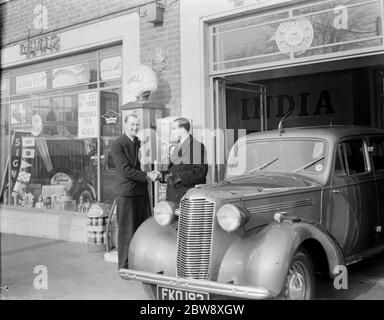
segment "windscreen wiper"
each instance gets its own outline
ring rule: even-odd
[[[301,167],[298,167],[300,168],[294,170],[293,173],[297,173],[299,171],[306,169],[311,166],[317,163],[325,158],[325,156],[322,157],[317,159]]]
[[[253,172],[259,171],[264,169],[278,160],[279,160],[279,157],[277,157],[272,160],[265,163],[260,166],[257,167],[251,170],[250,173],[255,173]]]

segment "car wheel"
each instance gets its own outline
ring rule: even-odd
[[[158,286],[154,285],[143,283],[144,290],[146,294],[146,295],[149,299],[150,300],[157,300],[157,287]]]
[[[311,258],[305,249],[301,248],[296,251],[296,252],[293,258],[288,271],[284,284],[284,286],[279,298],[287,300],[310,300],[314,298],[315,285],[314,270]]]

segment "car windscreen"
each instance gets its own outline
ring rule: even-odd
[[[292,140],[286,139],[278,139],[280,140],[256,141],[243,140],[233,147],[229,155],[226,173],[226,177],[228,178],[261,172],[285,172],[294,173],[303,172],[317,174],[324,173],[326,161],[326,144],[323,140],[299,139]]]

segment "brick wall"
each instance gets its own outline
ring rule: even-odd
[[[164,70],[158,73],[159,79],[158,91],[154,94],[154,99],[167,107],[164,116],[179,116],[181,111],[181,95],[180,72],[180,24],[179,1],[168,1],[169,5],[165,8],[164,15],[164,24],[156,25],[149,23],[142,19],[140,25],[140,42],[141,64],[152,65],[152,61],[154,49],[159,46],[163,47],[166,57]]]
[[[13,0],[0,5],[1,47],[5,47],[15,45],[25,40],[29,26],[31,30],[31,37],[42,34],[40,30],[34,30],[33,22],[36,17],[33,11],[37,5],[42,4],[47,7],[48,15],[48,29],[43,32],[61,31],[107,19],[136,10],[136,5],[143,5],[153,1],[149,0],[42,0]],[[153,98],[166,106],[165,116],[172,115],[179,115],[180,111],[181,90],[180,85],[180,27],[179,0],[165,0],[166,6],[164,13],[164,20],[162,24],[156,25],[146,22],[145,17],[141,18],[140,29],[140,39],[141,63],[152,66],[153,50],[161,44],[165,49],[166,55],[166,69],[159,73],[159,89]]]
[[[111,14],[125,14],[128,9],[135,10],[136,1],[138,5],[149,2],[150,0],[79,0],[13,0],[0,6],[0,22],[2,26],[2,46],[7,46],[24,39],[27,34],[28,27],[31,27],[31,36],[40,34],[40,30],[34,30],[33,23],[35,16],[33,10],[37,5],[42,4],[47,7],[48,15],[48,32],[74,26],[81,23],[93,23],[97,20],[109,18]]]

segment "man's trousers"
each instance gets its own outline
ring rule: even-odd
[[[117,211],[118,233],[118,268],[128,268],[128,251],[130,242],[135,232],[138,228],[150,215],[149,199],[147,193],[146,195],[134,196],[117,196]]]

